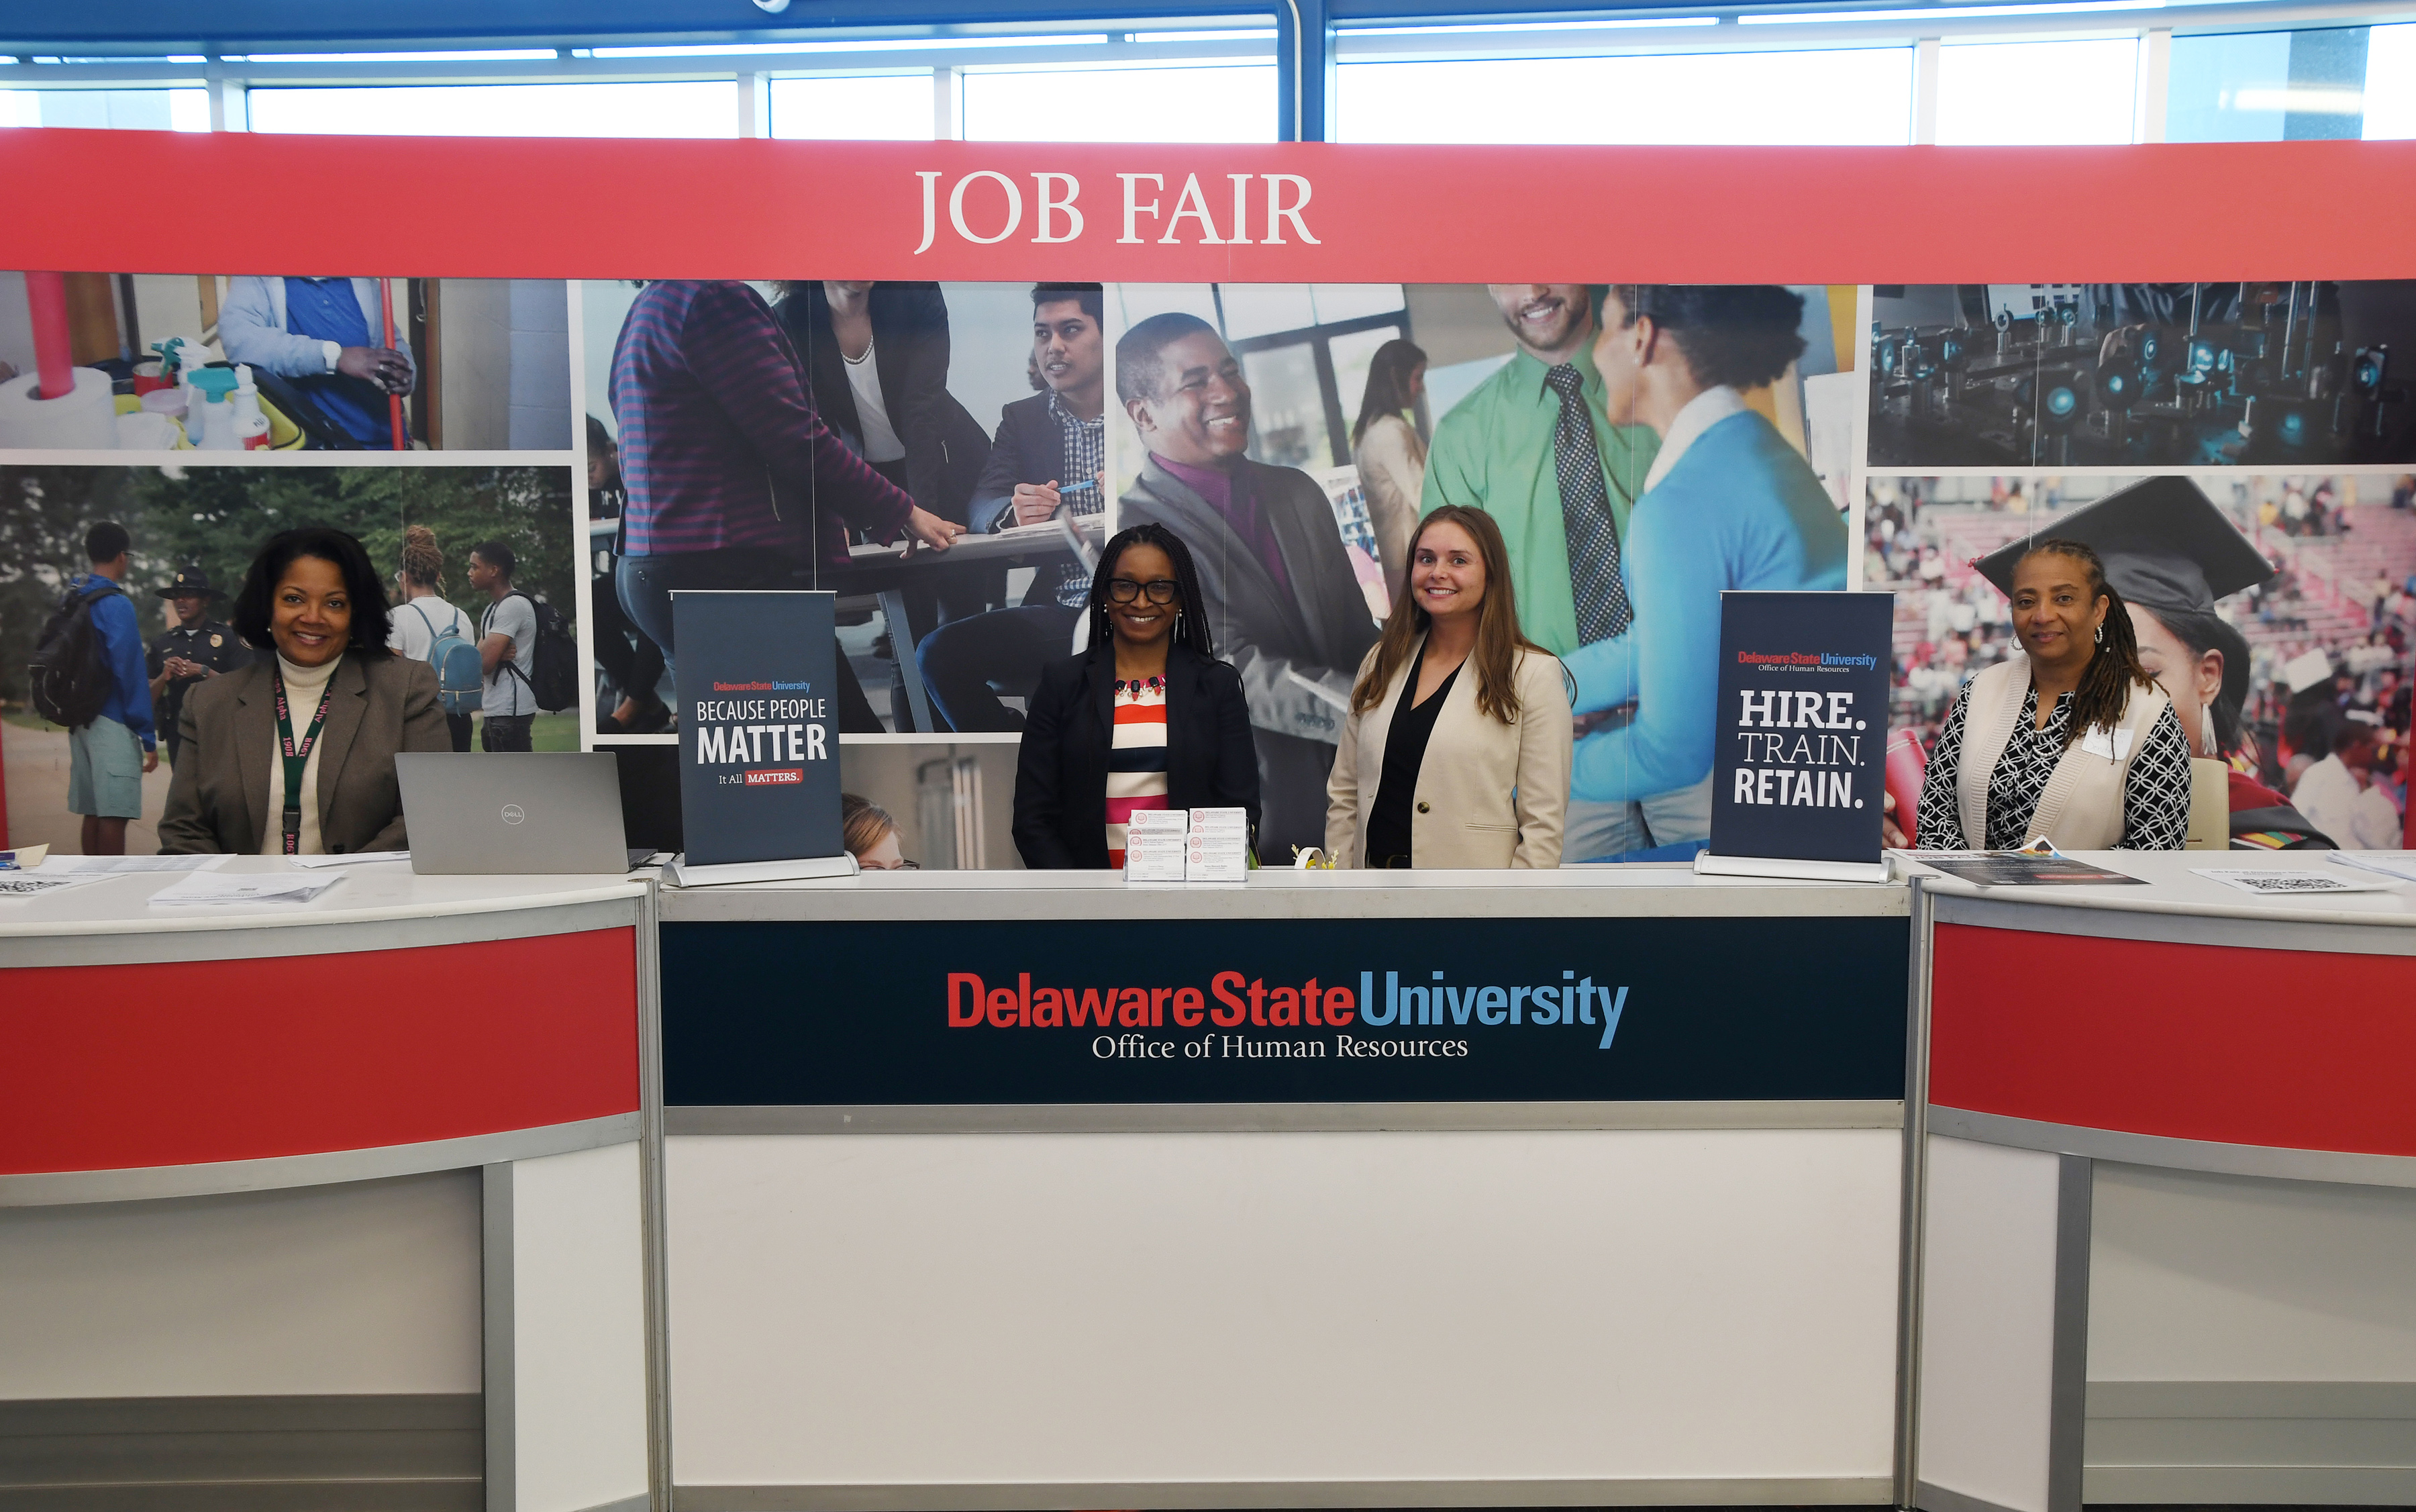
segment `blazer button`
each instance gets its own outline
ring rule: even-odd
[[[1422,814],[1430,812],[1430,804],[1422,800],[1416,803],[1415,808],[1417,812]]]

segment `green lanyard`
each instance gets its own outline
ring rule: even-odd
[[[288,699],[281,669],[275,672],[275,705],[284,779],[281,826],[283,854],[291,856],[299,853],[302,809],[301,789],[310,752],[325,722],[334,688],[332,674],[328,679],[308,730],[297,747],[293,733]]]

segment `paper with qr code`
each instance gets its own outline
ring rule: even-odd
[[[2399,885],[2395,880],[2377,875],[2346,876],[2331,871],[2290,869],[2214,869],[2194,868],[2193,872],[2247,892],[2268,896],[2334,894],[2389,890]]]

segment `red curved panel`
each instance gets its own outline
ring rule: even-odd
[[[204,1163],[380,1147],[535,1127],[637,1111],[639,1087],[635,932],[628,927],[506,940],[338,954],[164,963],[0,970],[0,1173],[102,1170]]]
[[[1932,950],[1931,1103],[2084,1127],[2260,1146],[2416,1156],[2416,1099],[2408,1094],[2409,1068],[2416,1066],[2416,958],[2129,941],[1940,923]]]

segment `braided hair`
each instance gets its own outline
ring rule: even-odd
[[[1103,547],[1089,596],[1090,630],[1086,654],[1092,658],[1112,654],[1113,631],[1108,592],[1110,579],[1125,549],[1146,543],[1163,551],[1173,565],[1181,600],[1173,640],[1205,659],[1215,659],[1213,640],[1192,555],[1178,537],[1159,523],[1146,522],[1120,531]]]
[[[2091,598],[2104,597],[2108,605],[2094,652],[2075,691],[2063,739],[2067,748],[2090,729],[2112,729],[2124,715],[2133,687],[2150,690],[2159,687],[2141,662],[2133,623],[2121,595],[2107,583],[2103,562],[2091,547],[2067,537],[2043,537],[2023,553],[2016,566],[2043,553],[2060,555],[2081,564]]]
[[[400,556],[400,568],[405,578],[414,584],[442,592],[444,558],[433,531],[424,524],[413,524],[405,527]]]

